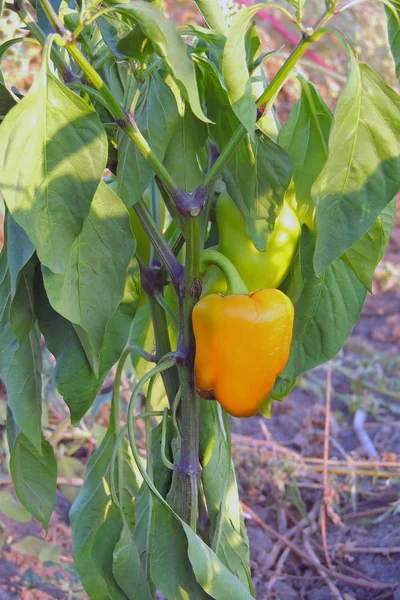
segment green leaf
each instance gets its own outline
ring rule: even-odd
[[[108,432],[99,447],[89,460],[83,485],[76,500],[70,509],[70,517],[73,540],[72,552],[75,566],[87,593],[92,600],[109,600],[110,596],[107,582],[92,552],[93,545],[97,534],[108,515],[109,511],[116,511],[112,504],[108,480],[109,463],[116,437],[114,433]],[[115,529],[119,533],[121,529],[121,524],[117,523]],[[105,540],[101,540],[102,545],[108,545]]]
[[[293,336],[289,361],[281,376],[286,379],[291,379],[333,358],[341,348],[352,330],[359,317],[366,295],[366,289],[359,281],[351,269],[340,259],[335,260],[317,279],[312,266],[312,256],[314,252],[315,236],[307,228],[303,228],[298,257],[302,276],[302,287],[300,293],[289,286],[288,293],[294,304],[295,314]]]
[[[16,100],[1,80],[0,83],[0,119],[6,115],[16,104]]]
[[[148,56],[154,53],[154,48],[149,40],[142,31],[138,25],[135,25],[130,32],[117,43],[117,50],[124,55],[143,62]]]
[[[26,338],[12,354],[8,368],[5,374],[5,381],[7,390],[8,404],[17,425],[39,452],[42,446],[41,437],[42,391],[41,373],[42,369],[42,355],[39,332],[37,327],[33,327]]]
[[[106,327],[105,336],[100,358],[99,377],[95,375],[91,368],[79,338],[72,324],[56,312],[50,305],[42,283],[39,278],[35,286],[35,310],[38,317],[40,328],[45,338],[47,347],[56,356],[55,381],[59,392],[63,397],[70,410],[72,423],[77,424],[91,406],[110,368],[117,362],[129,338],[129,331],[138,306],[140,294],[140,284],[137,260],[132,259],[128,269],[123,299]]]
[[[22,41],[26,38],[22,37],[18,37],[20,38],[14,38],[6,41],[0,45],[0,60],[2,59],[4,55],[13,45]],[[4,79],[2,79],[2,73],[0,76],[0,80],[4,83]]]
[[[201,600],[209,598],[197,582],[188,557],[188,541],[183,528],[183,522],[176,518],[175,514],[159,501],[157,496],[153,495],[153,516],[154,520],[152,534],[154,540],[152,544],[152,550],[150,558],[150,572],[152,580],[161,593],[169,599],[176,599],[195,598]],[[212,561],[208,567],[212,568]],[[173,550],[170,546],[173,542]]]
[[[162,161],[169,143],[179,116],[175,99],[170,89],[158,72],[153,72],[146,80],[142,88],[138,104],[135,110],[135,119],[141,132],[149,143],[155,155]],[[118,186],[118,194],[126,206],[130,207],[138,201],[154,178],[154,171],[136,146],[121,129],[118,135],[118,166],[117,170]]]
[[[236,577],[220,562],[210,548],[194,532],[187,524],[182,522],[183,527],[188,541],[188,555],[197,580],[204,590],[215,600],[252,600],[253,597],[248,590],[237,577]]]
[[[396,217],[396,199],[394,198],[384,209],[368,232],[353,244],[342,257],[344,261],[354,272],[362,284],[370,291],[372,291],[372,279],[376,267],[384,255]]]
[[[7,205],[13,217],[24,230],[35,247],[42,264],[55,272],[64,271],[76,239],[79,235],[105,167],[107,158],[107,138],[97,113],[82,99],[57,80],[50,71],[45,57],[40,73],[30,91],[6,116],[0,127],[0,187]]]
[[[400,184],[400,97],[390,88],[372,71],[364,65],[358,65],[353,52],[350,50],[351,68],[348,80],[337,105],[329,140],[329,153],[327,163],[314,185],[312,191],[316,205],[316,224],[318,233],[314,261],[317,276],[356,241],[368,231],[378,216],[398,191]]]
[[[232,18],[230,28],[225,45],[222,64],[222,74],[227,88],[229,100],[233,110],[239,120],[247,130],[251,138],[254,139],[257,111],[251,88],[250,76],[247,64],[246,41],[246,29],[249,23],[258,11],[266,6],[266,4],[256,4],[255,6],[247,7],[242,7]]]
[[[395,70],[397,78],[400,82],[400,6],[391,4],[392,8],[386,5],[385,10],[387,17],[387,26],[389,42],[390,47],[393,58],[395,65]]]
[[[209,125],[209,132],[220,153],[232,136],[236,129],[240,126],[240,122],[233,111],[228,98],[227,92],[217,67],[210,59],[203,55],[199,55],[198,60],[198,68],[201,75],[200,80],[200,86],[203,100],[207,109],[207,113],[214,123]]]
[[[8,267],[10,274],[11,292],[13,296],[15,295],[18,283],[18,277],[23,269],[28,263],[35,251],[34,247],[27,236],[25,232],[16,222],[8,212],[5,219],[6,237],[6,242],[9,249],[8,256]]]
[[[292,391],[296,384],[296,378],[290,379],[285,379],[284,377],[278,376],[276,380],[273,388],[263,407],[260,412],[262,416],[268,419],[271,418],[271,412],[273,401],[278,401],[280,402],[284,400],[287,395]]]
[[[60,558],[60,546],[57,544],[51,544],[42,539],[32,536],[27,536],[20,541],[12,545],[13,551],[19,552],[39,559],[42,563],[46,562],[50,562],[55,564],[59,562]]]
[[[84,588],[92,600],[126,600],[126,596],[113,573],[114,547],[119,548],[124,523],[119,510],[112,502],[110,490],[110,462],[116,438],[111,424],[101,444],[88,463],[84,483],[75,502],[71,508],[70,517],[73,536],[73,556],[75,566],[81,578]],[[136,476],[132,463],[132,457],[124,439],[122,451],[122,469],[115,474],[122,479],[120,483],[130,507],[123,497],[117,496],[124,512],[124,519],[130,530],[133,526],[133,498],[138,488]],[[131,573],[135,569],[140,575],[139,558],[136,565],[131,564]],[[145,589],[145,581],[141,579],[139,589]],[[117,569],[118,575],[122,574]]]
[[[80,459],[67,455],[63,455],[58,458],[58,474],[60,477],[73,478],[79,478],[83,476],[84,472],[84,466]],[[69,501],[71,503],[73,503],[79,492],[79,487],[71,485],[60,485],[60,490]]]
[[[41,427],[42,393],[41,376],[42,356],[38,329],[34,326],[19,345],[11,326],[10,319],[10,309],[13,298],[11,290],[11,280],[8,262],[8,243],[6,234],[6,242],[0,256],[0,372],[6,385],[8,398],[8,407],[17,428],[22,430],[40,453],[41,449]]]
[[[146,539],[150,548],[150,571],[151,579],[159,590],[169,599],[202,598],[213,598],[217,600],[250,600],[252,597],[240,580],[231,573],[204,542],[199,538],[189,526],[185,524],[171,508],[156,489],[149,488],[153,504],[149,527],[143,529],[149,533]],[[141,516],[148,517],[149,512],[144,511]],[[173,539],[173,553],[171,549],[171,543]],[[137,540],[137,528],[134,535]],[[153,480],[157,482],[156,473]],[[140,522],[138,518],[138,527]]]
[[[57,464],[52,446],[42,437],[41,455],[21,431],[17,436],[12,449],[10,461],[10,470],[16,494],[21,503],[36,519],[40,521],[47,532],[49,520],[52,513],[56,497]]]
[[[11,452],[19,432],[19,430],[16,424],[11,411],[8,405],[7,406],[6,427],[6,431],[8,447]]]
[[[33,327],[36,321],[36,317],[34,311],[33,288],[33,283],[35,271],[38,263],[36,256],[33,256],[18,274],[18,281],[14,296],[11,300],[9,317],[11,326],[19,344],[23,344]]]
[[[289,155],[293,161],[293,176],[295,187],[295,205],[297,215],[311,228],[313,227],[315,208],[311,194],[311,189],[327,160],[328,156],[328,141],[332,120],[332,114],[324,102],[315,86],[302,77],[298,77],[301,87],[301,97],[294,105],[279,135],[279,144]]]
[[[128,212],[119,197],[102,181],[91,205],[89,214],[85,220],[82,231],[73,244],[68,260],[65,265],[65,272],[57,274],[42,266],[44,283],[52,308],[73,324],[93,369],[98,376],[100,357],[107,325],[122,299],[128,266],[135,249],[135,241],[131,232]]]
[[[266,135],[258,130],[252,143],[248,136],[239,147],[231,162],[224,172],[224,178],[228,191],[235,201],[246,220],[247,232],[258,249],[265,250],[268,233],[272,230],[286,190],[290,183],[292,168],[290,157]],[[223,150],[240,124],[229,103],[226,91],[221,83],[217,69],[210,60],[200,57],[200,61],[201,83],[202,95],[206,104],[208,113],[216,125],[209,125],[209,132],[219,151]],[[268,122],[264,121],[262,125],[270,127],[272,137],[276,137],[277,126],[273,114],[268,113]]]
[[[118,4],[116,10],[129,18],[134,19],[151,42],[156,52],[163,57],[171,72],[189,103],[192,111],[197,118],[205,122],[209,122],[202,109],[200,102],[195,73],[194,63],[188,54],[186,45],[173,24],[161,11],[149,3],[141,0],[137,0],[129,4]]]
[[[254,244],[259,251],[265,251],[268,235],[273,229],[276,218],[281,208],[284,196],[290,182],[292,173],[292,165],[290,157],[276,144],[264,134],[257,132],[253,143],[247,138],[239,147],[229,167],[225,172],[224,177],[228,192],[238,205],[246,221],[246,229]]]
[[[208,135],[207,129],[206,125],[195,117],[187,104],[186,106],[184,116],[178,118],[171,138],[165,156],[164,164],[167,169],[177,184],[186,192],[193,192],[197,187],[201,185],[204,175],[199,164],[199,156],[205,145]]]
[[[126,521],[124,520],[121,534],[118,542],[115,546],[113,556],[113,570],[114,576],[119,586],[125,593],[129,600],[151,600],[152,596],[148,583],[144,575],[138,552],[133,535]]]
[[[144,572],[148,580],[150,580],[150,558],[154,539],[153,535],[154,529],[154,519],[152,494],[146,484],[142,484],[136,499],[135,506],[135,512],[136,520],[134,534],[135,542]],[[156,488],[162,497],[166,497],[171,486],[172,472],[164,465],[161,456],[162,422],[152,429],[152,459],[153,477]],[[172,431],[169,419],[167,425],[166,455],[169,460],[172,460],[172,455],[170,443],[172,435]]]
[[[229,26],[226,13],[223,8],[223,3],[217,0],[195,0],[195,4],[202,15],[205,21],[211,29],[214,29],[225,36],[229,33]]]
[[[217,402],[201,402],[201,413],[200,450],[202,469],[202,482],[211,524],[211,540],[215,535],[216,527],[221,527],[221,537],[218,547],[217,556],[225,566],[241,580],[247,588],[251,581],[251,576],[249,564],[249,546],[247,536],[243,534],[243,521],[234,469],[231,458],[228,461],[228,441],[220,423]],[[228,486],[225,500],[223,521],[221,525],[222,501],[226,485]]]
[[[118,47],[119,41],[118,30],[107,18],[101,17],[95,20],[100,30],[102,38],[107,46],[111,51],[117,60],[125,60],[125,55],[118,51]]]
[[[18,502],[16,502],[12,495],[8,492],[4,491],[0,491],[0,513],[1,513],[10,518],[20,522],[28,522],[31,518],[31,516],[24,506]]]
[[[126,595],[119,586],[113,574],[113,556],[114,548],[119,541],[122,524],[121,516],[118,510],[112,503],[105,513],[102,523],[100,523],[94,535],[90,554],[98,574],[105,583],[107,588],[107,596],[99,595],[99,591],[89,594],[90,598],[96,599],[97,598],[109,598],[113,600],[126,600]]]

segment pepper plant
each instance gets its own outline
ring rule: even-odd
[[[298,375],[332,358],[339,351],[359,317],[376,266],[385,249],[395,217],[395,195],[400,185],[400,97],[380,76],[360,61],[348,40],[327,23],[355,3],[327,0],[315,24],[304,18],[306,0],[260,4],[227,13],[217,0],[195,0],[205,24],[177,26],[165,15],[162,0],[122,2],[113,1],[16,0],[4,6],[18,14],[33,39],[43,46],[41,70],[25,98],[0,81],[0,187],[6,206],[5,244],[0,256],[1,305],[0,370],[8,392],[7,427],[11,472],[18,499],[47,528],[56,497],[57,466],[54,450],[41,431],[42,389],[41,338],[55,358],[54,379],[75,424],[89,411],[110,369],[117,364],[107,433],[88,463],[83,486],[71,509],[74,562],[88,596],[93,599],[151,599],[158,589],[167,599],[248,599],[253,597],[247,539],[232,462],[228,410],[234,415],[269,414],[272,402],[286,397]],[[313,83],[298,74],[300,94],[284,124],[279,122],[273,103],[307,50],[324,36],[336,36],[348,54],[349,74],[333,115]],[[253,20],[260,8],[276,7],[299,28],[299,42],[270,81],[266,81],[262,65],[272,52],[263,53]],[[400,62],[400,4],[385,0],[389,37],[398,74]],[[120,401],[121,377],[129,360],[137,380],[126,412]],[[136,420],[144,419],[146,455],[138,453]],[[13,44],[27,39],[18,37],[0,45],[0,57]],[[194,307],[197,349],[191,320]],[[213,295],[215,285],[228,298]]]

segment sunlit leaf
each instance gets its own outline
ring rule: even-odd
[[[156,52],[164,58],[173,76],[177,81],[189,103],[192,110],[198,119],[209,122],[201,107],[195,74],[194,64],[187,51],[185,43],[179,34],[175,26],[161,11],[151,4],[142,0],[135,0],[135,2],[120,4],[114,7],[123,15],[137,22],[141,29],[150,40]]]
[[[222,74],[227,87],[229,100],[233,110],[239,120],[247,130],[252,140],[254,136],[257,110],[253,96],[251,86],[246,49],[246,30],[249,23],[259,10],[267,5],[263,4],[257,4],[250,7],[243,7],[232,17],[230,29],[225,44],[222,65]]]
[[[0,127],[0,190],[13,217],[24,230],[35,247],[42,264],[55,272],[61,272],[65,270],[72,247],[81,230],[105,167],[107,158],[107,142],[106,135],[97,113],[82,99],[61,83],[50,71],[45,58],[37,79],[27,95],[9,111]]]
[[[372,71],[366,66],[358,64],[353,51],[349,50],[351,68],[347,84],[341,95],[335,111],[334,120],[329,139],[329,152],[328,159],[312,190],[316,208],[317,239],[314,260],[314,265],[318,275],[356,241],[367,232],[383,209],[392,199],[400,187],[400,96],[390,88]]]

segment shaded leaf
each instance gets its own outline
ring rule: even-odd
[[[44,11],[40,2],[41,1],[37,1],[35,6],[37,13],[38,23],[40,27],[46,35],[53,33],[53,28],[44,12]],[[57,15],[61,4],[62,0],[50,0],[50,3]]]
[[[202,182],[204,175],[199,163],[199,158],[200,152],[204,149],[208,134],[206,125],[197,119],[191,111],[188,105],[186,105],[184,116],[178,118],[167,149],[165,155],[164,164],[176,183],[180,187],[186,192],[193,192]]]
[[[2,81],[0,81],[0,119],[6,115],[14,106],[16,102],[13,96]]]
[[[12,545],[13,551],[19,552],[39,559],[42,563],[47,562],[58,563],[60,558],[60,546],[55,544],[51,544],[42,539],[32,536],[27,536],[18,542]]]
[[[89,214],[85,220],[83,228],[73,245],[68,259],[65,263],[65,272],[57,274],[42,266],[44,283],[50,303],[56,311],[73,324],[96,376],[99,372],[100,355],[103,345],[106,327],[122,299],[126,280],[127,268],[135,249],[135,241],[131,232],[128,212],[117,195],[102,181],[91,205]]]
[[[136,521],[134,534],[135,542],[144,572],[148,581],[150,578],[150,559],[152,551],[154,526],[153,501],[151,492],[146,484],[142,484],[136,499],[135,506],[135,511]],[[152,429],[152,458],[153,478],[157,489],[162,496],[166,497],[171,485],[172,473],[164,464],[161,457],[162,424],[161,423]],[[171,428],[167,427],[167,432],[166,455],[169,460],[173,460],[170,446],[171,435]]]
[[[99,591],[90,594],[90,598],[109,598],[113,600],[126,600],[126,595],[119,586],[113,574],[113,554],[114,548],[119,541],[122,524],[121,516],[117,508],[112,503],[107,509],[103,521],[99,525],[94,534],[91,552],[91,558],[97,570],[98,575],[105,584],[107,588],[107,596],[99,595]]]
[[[188,101],[193,112],[198,119],[208,122],[208,118],[204,114],[201,105],[196,81],[194,64],[187,51],[186,45],[179,34],[175,26],[161,11],[151,4],[140,0],[127,4],[119,4],[117,10],[122,14],[136,21],[144,33],[150,40],[156,52],[165,59],[166,63]]]
[[[124,55],[139,60],[145,60],[150,54],[154,53],[154,49],[149,39],[147,38],[138,25],[135,25],[125,37],[121,38],[117,44],[117,50]]]
[[[315,270],[318,275],[358,239],[365,234],[388,203],[392,200],[400,185],[400,97],[390,88],[372,71],[364,65],[358,65],[353,51],[349,50],[351,63],[349,78],[337,104],[334,120],[330,135],[328,160],[313,187],[313,195],[316,206],[316,224],[318,233],[314,261]]]
[[[224,174],[224,178],[228,192],[236,202],[245,218],[247,232],[257,249],[265,251],[268,235],[273,229],[276,218],[280,211],[285,193],[289,185],[292,173],[292,165],[290,157],[276,144],[264,134],[257,132],[253,143],[247,138],[239,147],[229,167]]]
[[[387,17],[387,27],[389,42],[390,47],[393,58],[395,65],[395,70],[397,78],[400,82],[400,6],[392,4],[392,9],[387,6],[384,6]]]
[[[10,463],[10,470],[16,494],[21,503],[36,519],[40,521],[47,532],[49,520],[52,513],[56,497],[57,464],[52,446],[42,437],[41,455],[21,431],[17,437],[12,448]]]
[[[161,503],[157,496],[153,495],[153,515],[154,519],[152,533],[154,537],[150,559],[150,569],[151,579],[164,596],[172,599],[195,598],[199,600],[211,598],[197,582],[188,555],[188,542],[183,529],[183,522],[177,519],[174,513]],[[212,568],[211,560],[208,567]]]
[[[123,299],[106,327],[105,336],[100,358],[99,378],[95,375],[91,368],[79,338],[72,324],[56,312],[50,305],[42,283],[39,278],[35,287],[35,309],[38,316],[40,328],[45,338],[47,347],[56,356],[55,380],[59,392],[63,397],[71,412],[71,420],[73,424],[78,424],[80,420],[89,409],[97,395],[107,373],[120,357],[129,337],[129,331],[139,302],[140,286],[138,267],[136,260],[132,259],[128,269]]]
[[[279,135],[279,145],[289,154],[293,162],[293,176],[295,187],[295,209],[298,216],[312,229],[314,228],[315,207],[311,195],[311,189],[325,164],[328,156],[328,141],[332,120],[332,114],[324,102],[315,86],[302,77],[299,77],[301,88],[301,97],[293,106],[288,118]]]
[[[115,507],[112,507],[109,485],[107,480],[110,460],[116,437],[114,433],[108,431],[103,441],[91,458],[87,466],[84,483],[75,502],[71,507],[70,514],[73,542],[72,552],[75,566],[85,589],[90,598],[94,600],[110,600],[107,582],[92,553],[92,549],[96,535],[106,518],[110,510],[116,511]],[[121,529],[119,523],[116,528],[117,532]],[[101,545],[105,545],[103,540]]]
[[[103,17],[99,17],[96,21],[101,33],[102,38],[117,60],[125,60],[125,55],[120,53],[118,49],[119,40],[118,31],[116,27],[109,21]]]
[[[0,512],[10,518],[20,522],[27,522],[31,519],[31,515],[29,513],[24,507],[23,505],[16,501],[10,493],[6,491],[0,491]]]
[[[50,72],[45,59],[37,79],[27,95],[7,114],[0,128],[0,187],[7,205],[13,217],[24,230],[35,247],[42,264],[55,272],[63,272],[75,240],[82,230],[83,223],[89,211],[91,202],[104,170],[107,158],[107,138],[97,113],[82,99],[66,87]]]
[[[179,116],[175,99],[169,87],[158,73],[154,72],[146,80],[142,88],[138,104],[135,110],[135,119],[141,132],[149,143],[155,155],[162,161],[166,151]],[[126,206],[130,206],[138,201],[154,178],[154,171],[137,147],[122,130],[118,134],[118,166],[117,170],[118,186],[118,194]]]
[[[151,600],[153,596],[150,591],[149,585],[144,575],[138,552],[133,535],[126,521],[124,521],[122,531],[119,540],[115,546],[113,556],[113,573],[118,584],[125,593],[129,600],[136,600],[140,598],[142,600]]]
[[[352,269],[359,279],[362,284],[370,291],[372,291],[372,279],[376,267],[384,255],[396,217],[396,199],[394,198],[384,209],[368,232],[353,244],[342,257],[345,263]]]
[[[221,535],[217,553],[218,557],[232,573],[239,577],[247,588],[251,581],[249,547],[247,535],[242,536],[242,516],[233,464],[231,458],[228,459],[228,443],[225,432],[222,428],[218,414],[219,409],[216,402],[201,402],[201,413],[200,450],[202,470],[202,482],[211,524],[211,540],[215,540],[216,528],[221,527]],[[221,525],[221,513],[224,509],[224,517]],[[221,503],[226,492],[224,507]]]
[[[343,345],[358,319],[366,296],[366,289],[359,281],[351,269],[340,259],[335,260],[318,279],[313,270],[311,259],[314,251],[315,237],[308,229],[303,228],[298,259],[300,263],[302,278],[302,285],[300,293],[296,293],[295,289],[289,286],[288,293],[294,304],[295,314],[293,336],[289,360],[285,369],[282,374],[282,378],[289,380],[333,358]]]
[[[84,472],[84,465],[80,460],[74,457],[66,455],[63,455],[58,458],[58,474],[60,477],[73,478],[79,478],[83,476]],[[71,503],[73,503],[79,492],[79,487],[71,485],[60,485],[60,490],[69,501]]]
[[[10,349],[10,361],[5,376],[8,403],[15,422],[18,427],[39,451],[43,445],[41,438],[42,392],[41,372],[42,368],[42,354],[39,331],[37,327],[33,327],[23,342],[14,352]]]

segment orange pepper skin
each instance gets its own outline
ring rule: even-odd
[[[194,307],[192,319],[196,343],[195,368],[196,387],[204,397],[211,392],[226,411],[236,417],[249,417],[257,413],[263,406],[273,387],[276,378],[283,370],[288,361],[293,329],[294,309],[291,301],[282,291],[275,289],[263,289],[253,293],[226,296],[212,294],[201,299]]]

